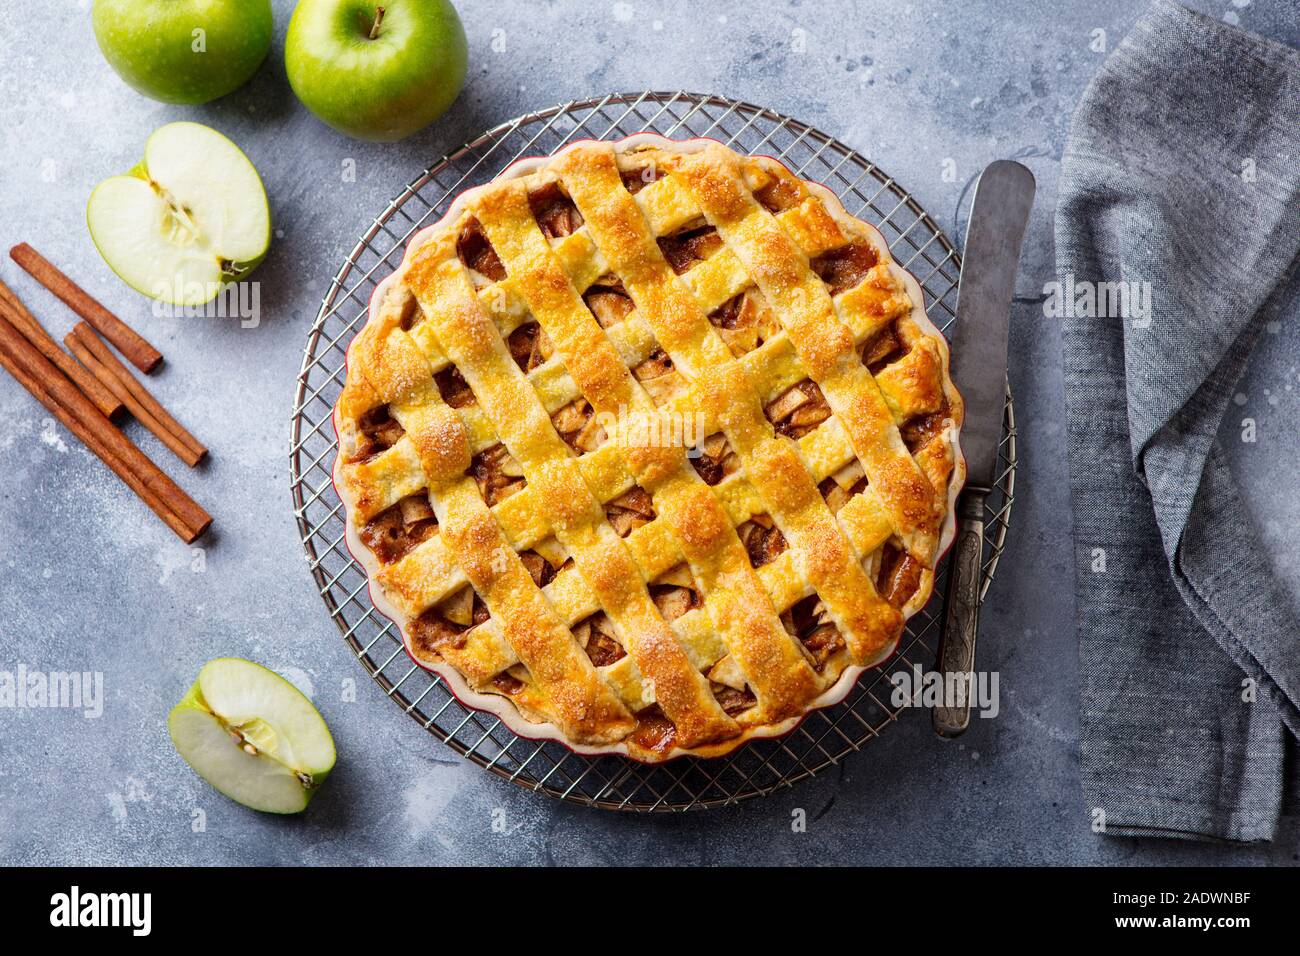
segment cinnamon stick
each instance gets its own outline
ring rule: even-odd
[[[99,410],[5,319],[0,319],[0,363],[66,427],[107,465],[187,544],[196,540],[211,524],[212,518],[116,428]]]
[[[124,409],[123,403],[90,373],[65,353],[10,289],[0,280],[0,316],[7,319],[49,360],[65,375],[77,385],[106,417],[111,419]]]
[[[196,440],[139,382],[99,339],[91,327],[83,322],[77,324],[63,340],[71,352],[118,398],[124,403],[132,415],[190,467],[196,466],[207,453],[207,449]]]
[[[10,255],[13,260],[90,324],[122,353],[134,365],[146,374],[154,370],[164,358],[153,346],[26,243],[21,243],[11,248]]]

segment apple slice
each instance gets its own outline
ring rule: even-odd
[[[197,680],[169,715],[168,728],[177,751],[202,778],[228,797],[254,810],[276,813],[302,812],[335,764],[336,752],[330,731],[311,701],[289,682],[261,665],[237,658],[220,658],[205,664]]]
[[[270,243],[270,213],[263,182],[251,162],[233,142],[213,129],[193,122],[175,122],[158,128],[146,142],[144,160],[127,174],[103,180],[91,194],[86,219],[95,245],[113,271],[134,289],[153,298],[178,306],[199,306],[215,298],[223,284],[243,278],[263,260]]]

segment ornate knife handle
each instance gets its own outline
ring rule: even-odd
[[[932,711],[932,725],[937,734],[950,738],[960,736],[969,726],[972,683],[948,680],[950,674],[973,674],[976,643],[984,534],[984,511],[985,493],[968,490],[961,495],[958,506],[958,527],[956,540],[950,558],[944,624],[935,668],[944,678],[944,687],[960,686],[960,702],[946,699]]]

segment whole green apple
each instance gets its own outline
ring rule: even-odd
[[[376,141],[396,141],[422,128],[444,113],[458,95],[466,73],[467,47],[463,26],[449,0],[301,0],[295,9],[286,35],[285,60],[289,81],[297,97],[320,119],[349,136]]]
[[[95,0],[92,13],[95,34],[103,55],[124,81],[142,94],[164,102],[192,105],[205,103],[235,90],[250,78],[268,53],[272,35],[272,15],[270,0]]]

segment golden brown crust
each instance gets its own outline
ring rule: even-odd
[[[416,237],[401,269],[380,288],[368,323],[350,347],[348,379],[335,411],[341,449],[335,472],[352,533],[377,517],[406,535],[401,547],[366,557],[380,608],[396,617],[416,661],[462,678],[471,694],[506,697],[501,707],[587,751],[617,750],[645,760],[724,753],[749,736],[778,731],[826,699],[842,676],[877,662],[895,645],[905,619],[929,597],[944,521],[961,472],[955,440],[962,407],[947,375],[947,348],[922,318],[879,235],[771,160],[739,156],[719,145],[658,143],[633,149],[591,142],[463,196],[451,217]],[[761,338],[733,348],[709,313],[751,294],[766,312]],[[604,440],[572,448],[553,423],[581,413],[603,428]],[[706,437],[727,454],[728,468],[702,469],[690,447]],[[584,295],[595,286],[620,307],[595,314]],[[403,531],[396,504],[421,524]],[[514,330],[531,337],[512,354]],[[484,610],[469,621],[470,593]]]

